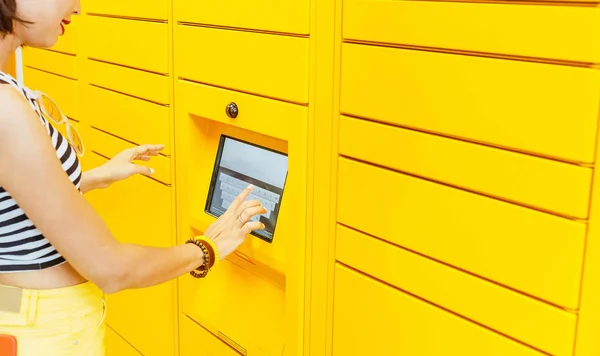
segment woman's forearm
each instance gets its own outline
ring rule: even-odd
[[[80,186],[80,191],[84,194],[93,190],[98,189],[102,189],[108,186],[107,185],[102,175],[98,173],[97,168],[94,168],[84,172],[83,171]]]
[[[110,294],[127,289],[142,288],[160,284],[181,276],[195,269],[203,264],[204,260],[204,256],[202,250],[194,244],[184,244],[168,248],[163,248],[144,246],[133,244],[121,244],[118,248],[116,255],[120,261],[121,271],[118,278],[103,288],[105,292]]]

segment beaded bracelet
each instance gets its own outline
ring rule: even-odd
[[[209,269],[215,266],[220,260],[218,251],[214,242],[210,239],[204,236],[200,236],[195,239],[206,242],[209,246],[210,246],[209,251],[211,254],[211,263],[208,267]]]
[[[211,264],[211,255],[208,248],[206,242],[202,241],[197,238],[192,238],[188,240],[187,239],[186,243],[190,243],[195,245],[201,249],[203,253],[203,263],[194,270],[189,273],[195,278],[205,278],[209,270],[208,266]]]
[[[204,263],[189,273],[195,278],[203,278],[207,275],[210,270],[218,261],[218,252],[214,243],[209,239],[203,236],[192,238],[185,242],[194,244],[199,247],[202,251],[204,256]]]

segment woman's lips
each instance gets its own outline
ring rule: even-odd
[[[62,20],[61,25],[61,29],[63,36],[65,32],[65,25],[67,25],[71,23],[71,21],[67,20]]]

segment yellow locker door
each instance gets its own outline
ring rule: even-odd
[[[106,329],[105,343],[106,347],[106,356],[142,356],[138,351],[129,344],[120,336],[113,330],[109,326]]]

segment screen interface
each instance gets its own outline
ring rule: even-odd
[[[288,168],[288,155],[223,135],[220,140],[219,147],[206,206],[206,212],[216,217],[220,216],[225,212],[237,195],[251,183],[255,186],[254,190],[247,200],[259,200],[267,210],[266,214],[253,216],[252,221],[260,220],[265,226],[265,230],[256,230],[251,234],[268,242],[272,242],[282,199]]]

